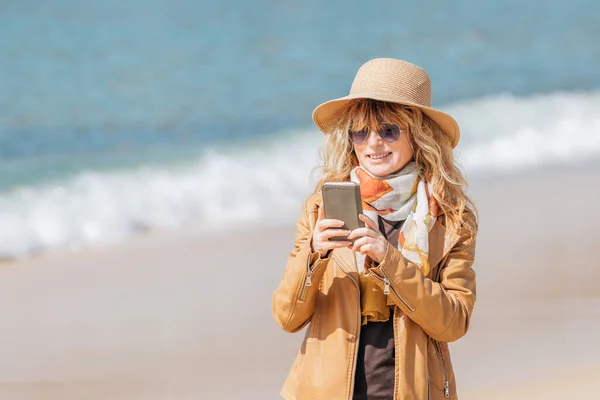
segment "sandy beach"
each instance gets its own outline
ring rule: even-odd
[[[281,332],[271,317],[271,296],[283,272],[286,256],[292,245],[293,226],[228,233],[158,232],[130,239],[124,243],[73,252],[58,252],[0,264],[0,398],[13,400],[88,399],[276,399],[303,335]],[[451,345],[460,399],[595,398],[600,370],[600,347],[596,343],[600,329],[600,270],[595,252],[599,245],[600,214],[597,208],[600,168],[574,168],[474,180],[469,190],[479,207],[481,219],[475,268],[478,275],[478,299],[469,335]]]

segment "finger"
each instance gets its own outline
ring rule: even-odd
[[[359,239],[355,241],[354,240],[353,249],[355,251],[361,251],[361,247],[362,247],[372,242],[373,239],[369,237],[363,237]]]
[[[355,244],[352,248],[353,251],[364,255],[368,255],[367,254],[364,249],[366,245],[356,246]]]
[[[362,245],[359,250],[360,253],[364,255],[370,256],[374,255],[373,254],[374,245],[372,243],[369,243]]]
[[[359,217],[368,227],[374,230],[378,230],[379,229],[377,223],[370,218],[366,215],[364,214],[360,214]]]
[[[351,246],[352,243],[348,241],[328,241],[323,244],[322,249],[326,251],[331,250],[337,248],[347,247]]]
[[[362,245],[356,250],[355,251],[361,254],[368,256],[372,259],[375,260],[375,245],[371,243],[367,243]]]
[[[378,231],[374,231],[374,230],[367,227],[362,227],[364,228],[358,228],[354,230],[348,235],[348,239],[352,239],[358,237],[365,237],[365,236],[374,238],[378,238],[380,234]]]
[[[324,220],[320,220],[317,224],[317,229],[322,232],[326,230],[326,229],[335,228],[339,228],[343,226],[344,222],[340,220],[334,219],[322,219]]]
[[[349,235],[350,231],[351,230],[337,229],[327,229],[322,232],[321,237],[328,240],[333,237],[339,236],[345,238]]]

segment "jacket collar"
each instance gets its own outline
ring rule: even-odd
[[[443,217],[438,217],[434,225],[429,233],[429,262],[431,267],[433,268],[439,264],[442,260],[450,251],[459,240],[459,234],[452,229],[448,229],[444,223],[445,221],[445,216]]]

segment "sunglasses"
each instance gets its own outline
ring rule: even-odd
[[[383,122],[379,124],[376,130],[377,134],[381,137],[381,139],[389,143],[396,142],[400,137],[402,130],[396,123]],[[357,130],[349,129],[349,136],[352,143],[359,145],[363,143],[368,137],[370,132],[370,128],[365,128],[361,130]]]

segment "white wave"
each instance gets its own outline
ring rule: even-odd
[[[462,166],[473,175],[492,171],[499,172],[553,164],[572,164],[600,157],[600,92],[568,92],[524,98],[516,98],[512,96],[500,96],[457,104],[450,107],[446,110],[456,117],[461,127],[462,135],[461,143],[457,149],[457,158]]]
[[[185,166],[141,167],[135,170],[116,173],[82,172],[71,180],[58,184],[23,188],[0,195],[0,257],[18,257],[33,252],[59,248],[75,248],[95,243],[113,242],[148,228],[171,227],[192,224],[207,230],[220,230],[242,225],[262,226],[289,222],[298,215],[300,203],[312,189],[311,169],[319,163],[317,151],[323,136],[315,129],[278,135],[279,140],[264,141],[251,147],[208,151],[193,164]],[[457,118],[462,128],[462,139],[457,151],[457,159],[470,175],[550,164],[571,163],[600,157],[600,92],[585,93],[562,93],[526,98],[499,96],[451,105],[445,109]]]
[[[235,154],[212,151],[205,154],[197,163],[183,167],[141,167],[137,170],[117,173],[82,172],[73,179],[62,184],[42,187],[26,187],[0,196],[0,257],[19,257],[30,253],[59,248],[77,248],[87,244],[115,242],[133,233],[156,227],[176,227],[187,223],[200,225],[201,229],[227,229],[252,223],[257,226],[271,225],[289,221],[290,215],[296,215],[302,199],[310,192],[309,173],[318,160],[316,152],[320,137],[312,132],[296,135],[283,143],[270,143],[244,152],[239,148]]]

